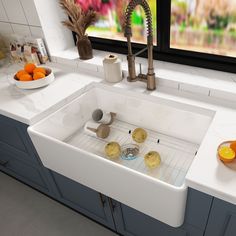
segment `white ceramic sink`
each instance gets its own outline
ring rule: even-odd
[[[185,176],[194,158],[203,138],[206,133],[214,115],[213,111],[151,96],[109,86],[94,83],[86,87],[80,96],[59,110],[33,126],[29,127],[28,131],[42,161],[46,167],[98,191],[163,222],[175,227],[180,226],[184,220],[187,191],[185,184]],[[139,157],[134,160],[127,160],[119,159],[115,161],[108,160],[104,154],[104,145],[110,141],[116,141],[122,144],[133,142],[128,130],[133,130],[137,127],[141,127],[147,130],[148,137],[145,143],[141,145]],[[111,125],[111,134],[106,140],[101,140],[84,133],[83,126],[91,117],[92,112],[98,108],[117,113],[116,121]],[[151,150],[156,150],[161,154],[162,162],[158,168],[150,171],[144,164],[143,155]]]

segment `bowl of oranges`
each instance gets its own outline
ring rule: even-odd
[[[48,85],[52,82],[54,81],[54,75],[51,69],[44,67],[37,67],[35,64],[31,63],[27,63],[24,67],[24,69],[20,70],[14,75],[14,79],[16,86],[22,89],[33,89],[43,87]]]

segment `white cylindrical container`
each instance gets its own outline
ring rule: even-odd
[[[104,74],[104,78],[107,82],[114,83],[121,81],[122,79],[121,61],[120,60],[116,55],[110,54],[105,57],[103,61]]]
[[[93,111],[92,115],[92,119],[96,122],[102,123],[105,124],[110,124],[112,117],[111,113],[109,112],[104,111],[100,109],[97,109]]]

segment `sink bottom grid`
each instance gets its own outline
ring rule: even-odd
[[[141,173],[160,180],[169,184],[179,187],[184,183],[185,177],[200,145],[192,143],[173,137],[150,130],[145,129],[149,135],[143,144],[139,144],[140,151],[137,158],[131,160],[127,160],[120,158],[116,160],[111,160],[128,168],[130,168]],[[65,140],[66,143],[86,151],[100,156],[106,158],[104,151],[104,148],[107,143],[113,141],[118,142],[121,146],[126,144],[133,143],[132,136],[132,132],[137,126],[118,120],[115,120],[111,126],[111,131],[109,137],[105,139],[100,139],[89,135],[85,133],[83,128],[80,129]],[[152,170],[145,166],[143,155],[150,151],[155,151],[159,152],[162,160],[160,166]]]

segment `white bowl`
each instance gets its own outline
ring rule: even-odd
[[[47,74],[47,76],[41,79],[30,81],[19,81],[16,76],[15,74],[14,77],[14,81],[16,86],[22,89],[34,89],[46,86],[53,82],[55,78],[53,73],[51,69],[47,68],[43,68],[46,70]]]

